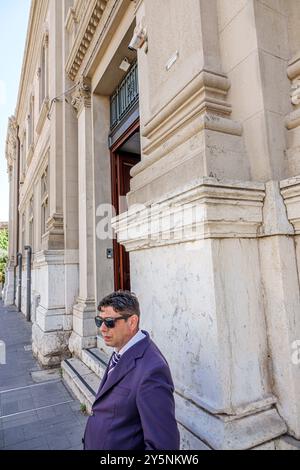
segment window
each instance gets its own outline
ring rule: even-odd
[[[48,34],[46,33],[44,37],[43,42],[41,53],[40,65],[39,74],[39,108],[41,109],[42,106],[45,99],[48,98]]]
[[[26,171],[26,156],[27,150],[26,137],[26,133],[24,130],[23,136],[21,142],[20,148],[21,158],[21,173],[20,178],[22,181]]]
[[[21,247],[21,251],[24,255],[25,236],[25,212],[23,212],[21,218],[21,241],[20,245]]]
[[[33,196],[32,196],[29,203],[29,244],[32,248],[33,251],[34,237],[34,201]]]
[[[48,169],[46,169],[42,176],[41,181],[41,235],[45,235],[47,228],[47,221],[49,217],[49,212],[48,191]]]
[[[29,112],[28,119],[28,147],[30,147],[30,145],[34,143],[34,97],[32,96],[30,100]]]

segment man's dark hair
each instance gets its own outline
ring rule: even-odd
[[[132,315],[134,314],[140,317],[140,309],[138,300],[134,293],[128,291],[124,291],[120,290],[112,293],[104,297],[100,302],[98,306],[98,309],[100,312],[102,307],[112,307],[115,312],[121,312],[124,314]]]

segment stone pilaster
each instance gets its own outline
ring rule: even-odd
[[[62,100],[57,99],[52,102],[51,112],[49,116],[50,120],[50,140],[49,163],[49,218],[47,222],[47,230],[43,237],[42,246],[43,250],[60,250],[64,248],[63,215],[63,148],[62,144],[63,120],[63,113]],[[49,86],[49,96],[53,97],[57,97],[61,95],[63,91],[62,86],[63,85],[62,76],[63,65],[62,60],[62,54],[57,52],[62,50],[62,25],[61,21],[62,15],[62,1],[55,0],[49,4],[50,25],[49,23],[49,45],[46,48],[49,61],[49,71],[51,63],[51,73],[49,73],[49,84],[45,87]],[[48,35],[44,35],[46,39]]]
[[[300,321],[299,313],[300,309],[299,271],[300,261],[300,177],[294,177],[280,182],[280,191],[284,204],[284,208],[281,212],[281,217],[272,217],[280,221],[287,221],[281,230],[273,230],[273,236],[268,240],[268,245],[263,244],[265,262],[264,283],[267,301],[267,318],[269,334],[270,351],[272,358],[274,389],[278,399],[278,410],[287,423],[289,434],[300,440],[300,404],[298,399],[300,392],[299,355]]]
[[[185,185],[196,176],[207,176],[220,178],[249,179],[249,170],[243,142],[241,124],[231,119],[231,105],[227,96],[231,83],[220,67],[221,61],[218,39],[218,26],[216,2],[206,2],[201,0],[192,2],[192,7],[189,13],[181,2],[174,2],[174,8],[182,21],[179,27],[172,21],[167,29],[158,27],[157,17],[167,15],[168,2],[140,2],[137,7],[136,17],[137,25],[144,25],[149,40],[161,45],[147,48],[146,43],[138,51],[138,62],[142,147],[141,161],[132,170],[131,190],[128,196],[129,204],[142,203],[151,198],[156,198],[173,188],[175,183],[177,187]],[[190,27],[189,39],[185,42],[178,40],[172,46],[169,40],[170,34],[181,36]]]
[[[79,256],[78,252],[79,240],[78,185],[78,124],[76,115],[72,106],[70,106],[69,95],[63,102],[63,172],[64,176],[63,187],[64,240],[65,258],[65,299],[66,313],[72,314],[75,301],[78,295],[79,275]],[[64,59],[64,63],[66,63],[70,48],[70,34],[64,34],[62,51]],[[69,90],[74,84],[67,76],[65,69],[63,75],[64,89]],[[70,0],[63,1],[63,17],[66,18],[70,7],[74,3]]]
[[[94,321],[95,311],[94,259],[94,237],[95,230],[93,194],[93,184],[92,186],[93,174],[92,122],[91,105],[90,84],[87,78],[82,78],[72,96],[72,104],[77,112],[78,122],[78,190],[79,198],[78,202],[79,220],[79,295],[73,310],[73,331],[70,339],[69,346],[71,352],[79,355],[83,348],[95,346],[96,342],[96,329]]]
[[[39,294],[39,299],[35,311],[35,318],[32,318],[33,323],[32,332],[32,347],[35,355],[43,366],[50,367],[58,365],[62,360],[70,355],[68,348],[68,342],[72,328],[72,314],[66,314],[65,303],[65,284],[64,250],[52,250],[48,251],[42,251],[36,254],[33,268],[35,279],[35,289]]]
[[[14,116],[9,118],[6,146],[6,155],[9,179],[9,223],[8,227],[9,237],[8,262],[4,292],[4,301],[5,305],[10,305],[14,304],[15,282],[15,278],[14,267],[16,262],[17,242],[17,183],[18,163],[17,159],[18,151],[17,124]]]
[[[263,221],[264,184],[249,182],[219,180],[205,177],[196,179],[187,185],[141,207],[133,207],[112,222],[119,240],[130,253],[132,288],[140,297],[142,312],[142,326],[149,331],[169,361],[176,387],[177,418],[182,427],[185,439],[190,439],[192,435],[215,449],[247,449],[286,433],[286,426],[276,409],[277,398],[273,392],[269,372],[267,332],[263,309],[264,296],[261,287],[260,261],[257,235]],[[176,270],[169,268],[176,259]],[[144,288],[151,284],[151,290]]]
[[[33,268],[35,281],[33,299],[36,303],[35,318],[33,316],[32,341],[33,351],[43,366],[49,367],[57,365],[66,357],[70,355],[68,348],[68,343],[72,328],[72,313],[66,310],[66,296],[64,228],[63,195],[64,180],[63,163],[63,105],[61,97],[64,91],[63,71],[64,69],[62,49],[63,43],[63,2],[59,0],[49,1],[48,22],[43,38],[45,51],[44,99],[51,97],[51,103],[48,114],[49,125],[48,190],[49,217],[46,223],[46,231],[42,237],[41,251],[36,253]],[[44,101],[45,108],[40,111],[43,115],[39,124],[42,128],[42,122],[45,117],[47,105],[47,101]]]

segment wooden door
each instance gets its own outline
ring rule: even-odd
[[[112,152],[112,201],[117,215],[127,210],[126,205],[126,195],[130,190],[130,169],[140,160],[139,156],[132,154],[118,151]],[[126,252],[124,247],[115,240],[113,241],[114,255],[114,272],[115,290],[130,290],[130,275],[129,254]]]

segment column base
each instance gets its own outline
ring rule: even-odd
[[[36,322],[32,328],[32,350],[34,355],[42,366],[48,368],[58,366],[62,361],[70,356],[70,352],[68,348],[68,342],[71,332],[72,331],[43,331]]]
[[[6,274],[6,280],[3,293],[3,297],[4,305],[6,306],[13,305],[14,303],[14,268],[8,268]]]
[[[95,303],[95,299],[86,299],[78,298],[76,304],[73,308],[73,330],[69,342],[69,349],[71,353],[80,358],[82,349],[90,348],[96,346],[96,337],[97,331],[95,323],[94,318],[96,314]]]
[[[221,450],[243,450],[250,449],[275,439],[287,433],[287,426],[278,413],[275,407],[267,409],[253,410],[252,413],[243,416],[237,415],[232,416],[226,415],[212,414],[181,396],[176,393],[175,397],[176,401],[176,417],[183,431],[181,436],[182,442],[186,449],[195,449],[195,444],[197,449],[201,449],[205,445],[208,449]]]
[[[300,450],[300,440],[298,440],[288,435],[283,435],[279,440],[278,438],[275,442],[275,449],[278,450]]]

